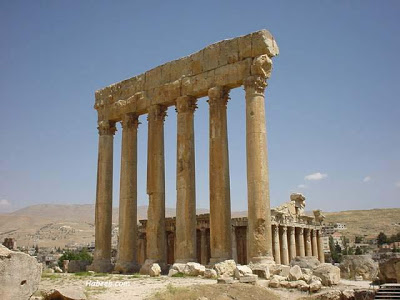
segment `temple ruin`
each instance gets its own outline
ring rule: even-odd
[[[122,123],[122,137],[119,215],[119,235],[118,256],[114,270],[121,272],[132,272],[138,268],[137,253],[138,236],[137,215],[137,135],[140,115],[147,114],[148,123],[147,190],[149,197],[148,219],[146,223],[145,258],[161,265],[169,262],[167,255],[167,228],[170,221],[165,219],[164,120],[168,106],[175,106],[177,113],[177,171],[176,178],[177,200],[176,205],[177,213],[174,222],[174,262],[198,261],[198,230],[203,216],[196,218],[194,115],[197,99],[208,95],[209,111],[209,155],[210,211],[206,237],[209,241],[209,252],[206,259],[210,265],[233,257],[228,144],[227,133],[227,106],[230,89],[244,86],[246,106],[246,148],[247,165],[248,215],[247,222],[238,220],[236,228],[246,227],[245,252],[243,262],[258,264],[271,263],[275,260],[287,262],[287,256],[294,255],[293,226],[286,227],[276,224],[271,227],[267,150],[267,140],[264,92],[272,70],[272,58],[280,53],[273,36],[265,29],[247,35],[213,44],[191,55],[162,65],[137,76],[96,91],[94,106],[98,113],[98,129],[99,133],[95,228],[95,257],[90,269],[100,272],[112,271],[111,257],[113,142],[117,121]],[[299,227],[297,236],[301,236],[305,228],[305,247],[301,240],[298,244],[300,255],[318,253],[318,245],[312,241],[317,238],[317,230],[307,227]],[[283,237],[280,247],[289,249],[278,259],[277,236],[285,237],[289,230],[288,244]],[[279,211],[275,217],[279,219]]]

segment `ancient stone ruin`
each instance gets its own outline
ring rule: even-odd
[[[119,235],[118,255],[115,270],[121,272],[131,272],[138,269],[137,253],[138,237],[137,214],[137,135],[140,115],[147,114],[148,128],[147,192],[149,196],[148,219],[146,223],[145,258],[162,266],[169,262],[185,263],[198,261],[213,264],[230,259],[234,256],[232,238],[240,240],[245,244],[240,255],[243,263],[266,264],[276,261],[288,264],[290,259],[296,255],[314,255],[324,259],[318,242],[319,234],[317,229],[311,222],[312,217],[302,216],[305,226],[293,226],[284,222],[284,211],[300,215],[302,195],[293,195],[292,201],[296,205],[279,209],[272,214],[275,223],[271,224],[268,171],[264,92],[272,70],[272,58],[280,52],[272,35],[265,29],[248,35],[215,43],[191,55],[165,64],[139,75],[104,88],[96,92],[95,108],[98,113],[99,142],[96,205],[95,246],[95,258],[89,269],[100,272],[112,271],[111,256],[113,144],[117,121],[122,123],[122,149],[121,157]],[[233,220],[239,225],[232,227],[231,215],[227,129],[227,105],[229,98],[229,90],[243,85],[245,90],[246,112],[246,141],[248,204],[248,218],[244,220]],[[194,117],[197,99],[208,95],[209,111],[209,129],[210,215],[196,217],[195,178]],[[165,219],[164,121],[168,106],[176,106],[177,115],[177,215],[174,221],[174,255],[172,261],[168,256],[167,228],[171,222]],[[240,239],[240,232],[232,236],[232,228],[241,228],[238,232],[246,231],[245,239]],[[209,241],[198,249],[199,229],[201,239]],[[205,218],[207,225],[199,228],[199,221]],[[209,253],[202,252],[202,247],[209,247]]]

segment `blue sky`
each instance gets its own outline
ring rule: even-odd
[[[0,212],[10,211],[29,205],[41,203],[94,203],[97,160],[97,145],[96,112],[93,108],[95,90],[141,73],[162,63],[190,54],[212,43],[266,28],[275,36],[281,51],[280,56],[274,59],[274,68],[266,94],[271,204],[275,206],[288,200],[291,192],[300,192],[307,196],[307,209],[320,208],[327,211],[395,207],[400,205],[400,100],[400,1],[84,1],[3,1],[0,6]],[[247,210],[245,150],[245,106],[243,89],[231,90],[231,99],[228,106],[228,120],[232,210]],[[208,109],[206,99],[201,98],[195,116],[196,151],[197,207],[209,208],[208,167]],[[176,112],[171,106],[165,124],[166,186],[166,206],[175,207]],[[146,163],[147,121],[144,115],[140,119],[138,150],[138,205],[147,205],[146,184]],[[114,205],[118,206],[121,129],[115,136],[114,177]]]

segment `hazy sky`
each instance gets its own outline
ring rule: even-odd
[[[307,209],[319,208],[329,211],[391,207],[400,207],[400,57],[400,1],[390,1],[128,1],[2,1],[0,7],[0,210],[4,212],[39,203],[94,203],[97,161],[97,145],[96,112],[93,108],[95,90],[141,73],[160,64],[192,53],[220,40],[246,34],[264,28],[270,30],[278,42],[281,53],[274,61],[274,68],[266,94],[271,205],[275,206],[288,200],[291,192],[302,192],[307,198]],[[247,210],[245,150],[245,108],[244,93],[241,87],[232,91],[228,107],[228,122],[232,210]],[[209,208],[208,159],[208,105],[205,98],[198,100],[199,107],[195,114],[197,207]],[[171,107],[165,122],[166,188],[166,206],[175,207],[176,111]],[[147,119],[141,115],[138,145],[138,205],[147,205],[146,184]],[[115,135],[114,178],[114,205],[118,206],[121,129]]]

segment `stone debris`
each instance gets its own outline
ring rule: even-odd
[[[313,281],[310,282],[309,285],[310,292],[315,292],[319,291],[322,287],[322,285],[321,281],[317,280]]]
[[[184,270],[184,274],[190,276],[203,276],[206,268],[202,265],[198,263],[192,262],[188,262]]]
[[[220,284],[232,284],[234,282],[233,278],[229,277],[228,277],[222,276],[224,277],[220,277],[217,279],[217,283]]]
[[[239,281],[241,283],[251,283],[256,284],[254,283],[258,280],[258,276],[254,274],[245,274],[247,275],[240,276]]]
[[[240,265],[238,265],[235,270],[234,274],[235,278],[240,279],[240,277],[250,275],[254,274],[253,273],[252,269],[245,265],[244,266]]]
[[[298,265],[294,265],[296,266],[291,267],[289,271],[289,280],[293,281],[300,280],[302,278],[303,274],[300,267]]]
[[[218,263],[214,265],[214,269],[216,270],[218,276],[224,276],[222,275],[230,276],[234,276],[234,275],[236,268],[236,264],[234,260],[225,260],[225,261]]]
[[[386,254],[381,254],[378,260],[379,266],[379,279],[383,282],[389,282],[387,283],[395,282],[399,283],[400,281],[400,253],[384,253]]]
[[[298,265],[301,268],[311,269],[311,270],[315,268],[319,265],[320,265],[320,261],[315,257],[311,256],[306,256],[302,257],[298,256],[294,258],[293,258],[291,262],[290,261],[290,266]]]
[[[168,273],[168,276],[171,277],[177,274],[178,274],[180,273],[176,270],[171,268]]]
[[[54,289],[47,291],[42,291],[43,300],[86,300],[87,298],[82,288],[76,287],[67,287],[65,288],[60,288]]]
[[[161,275],[161,268],[158,263],[154,263],[150,266],[149,271],[149,275],[152,277],[157,277]]]
[[[12,251],[0,244],[0,299],[5,300],[12,300],[16,299],[21,300],[29,299],[38,288],[41,277],[42,269],[42,265],[38,263],[36,259],[25,253]]]
[[[217,273],[216,271],[212,269],[208,269],[206,268],[204,272],[204,278],[215,279],[217,278]]]
[[[322,280],[322,284],[325,286],[329,286],[338,284],[340,280],[340,269],[337,267],[327,263],[322,263],[324,264],[321,264],[313,270],[313,274],[316,276],[320,277]]]
[[[147,259],[140,269],[140,274],[143,275],[149,275],[152,277],[160,276],[161,274],[161,268],[159,264],[154,262],[153,260]]]
[[[372,259],[371,255],[344,255],[342,261],[339,266],[341,273],[341,277],[346,279],[355,280],[359,279],[361,276],[361,280],[375,280],[378,274],[379,268],[379,264]]]
[[[253,274],[259,275],[258,276],[259,278],[268,279],[270,279],[270,269],[268,265],[261,265],[253,264],[249,264],[249,268],[252,270]]]

